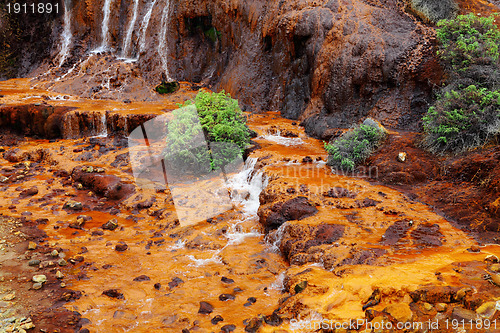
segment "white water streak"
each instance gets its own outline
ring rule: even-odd
[[[103,18],[101,36],[101,43],[100,47],[94,52],[100,52],[108,50],[109,46],[109,26],[110,10],[112,2],[112,0],[105,0],[103,8],[103,14],[104,14]]]
[[[132,35],[137,18],[138,10],[139,0],[134,0],[133,15],[128,27],[126,36],[123,43],[122,50],[122,57],[126,58],[128,55],[131,44]]]
[[[141,23],[141,26],[139,32],[140,37],[139,42],[139,51],[137,57],[137,58],[141,56],[139,55],[144,51],[146,44],[146,34],[149,24],[152,13],[152,11],[157,0],[153,0],[150,4],[150,5]]]
[[[63,22],[64,24],[62,36],[60,56],[59,67],[63,65],[67,58],[69,54],[72,36],[71,29],[71,0],[64,0],[64,17]]]
[[[167,32],[168,24],[170,20],[170,0],[167,0],[162,14],[161,21],[161,28],[159,37],[158,50],[162,63],[164,73],[168,80],[171,80],[169,75],[168,64],[168,53]]]

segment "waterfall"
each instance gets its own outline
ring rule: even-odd
[[[97,115],[99,119],[99,122],[97,126],[95,126],[97,134],[96,132],[96,136],[99,137],[107,137],[108,135],[107,129],[106,112],[102,112],[102,113],[99,114],[99,112]]]
[[[63,65],[67,58],[69,53],[71,42],[72,37],[71,28],[71,0],[64,0],[64,24],[62,36],[60,55],[59,68]]]
[[[134,0],[133,15],[128,27],[125,39],[124,40],[122,48],[122,56],[123,58],[127,58],[131,44],[132,35],[137,17],[138,8],[139,0]]]
[[[139,42],[139,49],[137,57],[138,59],[143,50],[144,51],[146,43],[146,34],[149,24],[150,19],[151,17],[152,11],[157,0],[153,0],[150,4],[150,5],[141,23],[141,26],[139,32],[140,37]]]
[[[112,0],[105,0],[103,8],[103,15],[104,13],[102,24],[101,41],[101,45],[93,52],[102,52],[107,50],[109,46],[109,24],[110,12]]]
[[[231,195],[232,199],[243,204],[244,208],[243,207],[244,213],[248,216],[256,216],[260,205],[259,196],[261,192],[267,185],[268,181],[261,170],[255,170],[255,166],[257,162],[257,158],[248,158],[245,163],[243,170],[229,179],[228,181],[228,185],[232,193]]]
[[[168,61],[167,57],[168,55],[167,36],[166,36],[170,15],[170,0],[167,0],[162,14],[161,21],[161,28],[159,37],[158,50],[162,63],[164,72],[168,80],[170,79],[168,68]]]

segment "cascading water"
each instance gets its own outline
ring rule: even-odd
[[[159,36],[158,50],[161,60],[164,73],[167,79],[170,79],[168,68],[168,58],[167,60],[168,53],[167,32],[168,24],[170,20],[170,0],[167,0],[162,14],[161,21],[161,28]]]
[[[140,37],[139,38],[139,50],[137,56],[137,58],[139,58],[141,53],[144,51],[146,44],[146,34],[149,24],[154,6],[157,0],[153,0],[150,4],[150,5],[141,23],[141,26],[139,32]]]
[[[62,36],[60,55],[59,66],[60,68],[64,64],[69,54],[72,36],[71,29],[71,0],[64,0],[64,24]]]
[[[246,216],[249,217],[256,216],[260,204],[259,200],[259,196],[263,188],[267,186],[268,181],[261,170],[255,171],[255,166],[257,162],[257,158],[248,158],[242,171],[229,179],[228,184],[232,191],[232,199],[243,204],[243,210]]]
[[[101,52],[106,51],[109,47],[109,22],[112,0],[105,0],[103,8],[103,19],[102,23],[101,40],[101,45],[93,52]]]
[[[134,0],[133,14],[127,30],[126,36],[123,43],[122,50],[122,55],[120,55],[124,58],[128,58],[129,52],[131,45],[132,34],[134,29],[137,18],[138,10],[139,0]]]

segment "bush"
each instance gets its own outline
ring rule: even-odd
[[[453,90],[446,92],[441,96],[433,107],[429,108],[427,115],[423,119],[425,132],[424,145],[431,151],[436,153],[449,152],[461,152],[474,147],[480,146],[492,138],[500,133],[500,91],[490,91],[485,88],[479,88],[472,85],[460,90]]]
[[[439,21],[439,20],[452,18],[458,10],[458,7],[455,0],[411,0],[410,3],[411,8],[417,15],[423,19],[434,23]]]
[[[329,155],[327,164],[337,169],[344,171],[353,171],[356,165],[362,162],[372,154],[375,149],[386,137],[386,130],[378,123],[368,117],[362,124],[351,129],[335,140],[325,144],[325,148]]]
[[[491,64],[498,64],[499,56],[500,32],[494,22],[495,17],[480,17],[472,13],[465,15],[460,15],[455,19],[447,20],[443,20],[438,23],[437,37],[440,43],[438,54],[444,62],[447,68],[456,71],[465,71],[475,64],[480,64],[484,65]]]
[[[238,105],[238,101],[232,98],[223,91],[219,93],[200,91],[194,101],[188,101],[180,106],[180,109],[173,111],[174,118],[168,124],[166,161],[172,169],[183,168],[178,171],[193,173],[204,173],[222,168],[234,161],[240,159],[250,140],[250,132],[246,124],[246,120]]]
[[[479,17],[473,14],[459,16],[454,20],[444,20],[439,22],[437,34],[440,44],[438,52],[448,73],[448,85],[442,89],[435,105],[430,108],[423,121],[425,135],[423,141],[424,146],[434,153],[461,152],[484,144],[499,133],[500,127],[500,66],[500,32],[494,22],[494,17]]]

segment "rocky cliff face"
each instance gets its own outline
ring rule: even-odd
[[[431,55],[433,33],[406,14],[398,1],[282,1],[270,3],[263,1],[245,2],[233,1],[178,3],[171,24],[179,36],[175,44],[175,59],[172,63],[172,71],[178,77],[193,81],[204,80],[239,97],[243,103],[255,109],[279,109],[285,117],[303,120],[309,133],[318,137],[328,137],[330,128],[348,126],[357,120],[370,115],[382,120],[385,124],[397,127],[413,127],[429,102],[431,82],[439,82],[439,69]],[[215,29],[221,33],[214,41],[206,36],[209,29]]]
[[[69,25],[72,38],[67,57],[62,57],[62,34],[64,26],[64,14],[40,25],[44,29],[30,36],[44,35],[35,45],[34,52],[26,52],[29,59],[18,65],[27,71],[44,56],[46,60],[37,75],[50,69],[53,77],[65,76],[53,86],[54,90],[83,95],[87,97],[121,98],[121,91],[136,99],[152,98],[151,88],[164,76],[206,85],[215,90],[224,89],[239,99],[248,111],[280,110],[285,117],[302,121],[308,133],[319,138],[328,138],[335,127],[346,127],[369,115],[394,128],[415,129],[432,96],[431,88],[441,80],[441,69],[433,55],[434,31],[406,12],[404,2],[395,0],[326,0],[250,1],[220,0],[216,1],[142,0],[65,1],[71,12]]]

